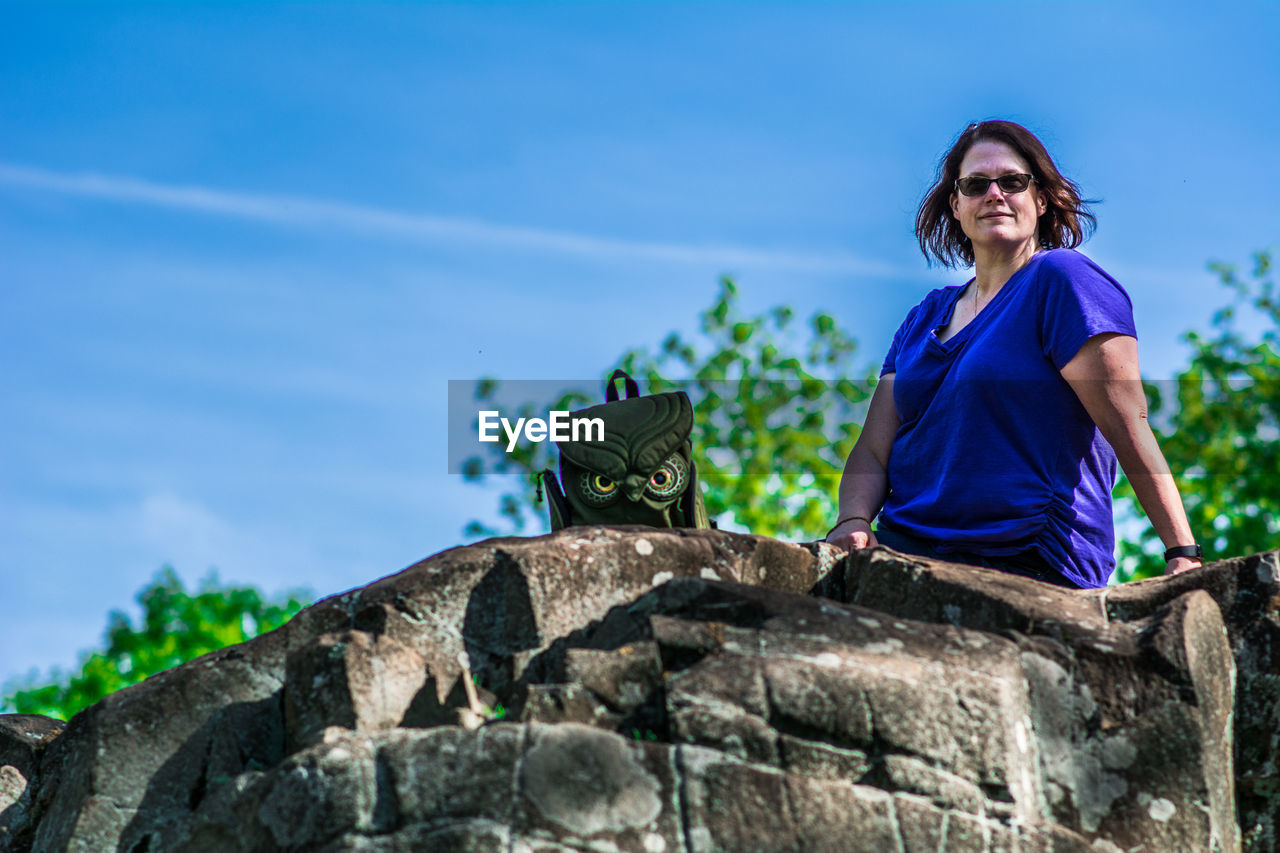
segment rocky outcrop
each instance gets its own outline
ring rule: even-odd
[[[44,749],[65,728],[62,722],[38,715],[13,714],[0,716],[0,846],[7,839],[17,836],[27,830],[30,824],[31,782],[39,765],[39,759]]]
[[[114,694],[59,729],[40,718],[0,717],[0,849],[102,851],[438,850],[501,851],[627,850],[1054,851],[1273,851],[1277,848],[1280,552],[1221,562],[1191,574],[1098,591],[1069,591],[988,570],[904,557],[882,548],[846,556],[823,544],[798,545],[716,531],[573,528],[544,538],[491,540],[442,553],[362,589],[321,601],[275,632],[201,658]]]

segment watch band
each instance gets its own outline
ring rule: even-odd
[[[1177,546],[1167,549],[1164,555],[1166,562],[1176,558],[1181,557],[1196,559],[1202,559],[1203,555],[1202,545],[1196,544],[1191,545]]]

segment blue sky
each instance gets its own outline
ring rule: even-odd
[[[192,583],[215,566],[223,579],[279,590],[306,584],[321,595],[363,584],[458,542],[467,520],[492,515],[495,497],[445,472],[447,379],[597,377],[627,346],[655,346],[670,330],[692,331],[721,274],[735,275],[747,310],[788,303],[802,315],[828,309],[860,340],[862,360],[878,362],[900,317],[932,287],[964,281],[965,273],[926,268],[910,231],[914,210],[946,145],[970,120],[1003,116],[1029,125],[1090,196],[1101,198],[1098,233],[1084,248],[1134,296],[1145,375],[1166,379],[1186,360],[1179,333],[1204,324],[1225,297],[1204,265],[1213,258],[1247,264],[1250,252],[1280,242],[1280,62],[1280,7],[1273,3],[524,4],[155,4],[0,3],[0,575],[0,681],[35,667],[69,666],[165,562]]]

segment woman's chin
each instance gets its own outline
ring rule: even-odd
[[[1034,250],[1034,243],[1033,236],[1018,233],[1011,229],[1007,229],[996,227],[971,239],[976,250],[1000,254],[1016,254],[1021,250],[1029,247]]]

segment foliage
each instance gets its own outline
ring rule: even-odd
[[[868,371],[862,380],[850,379],[856,342],[842,331],[828,313],[814,314],[801,340],[792,309],[781,305],[756,316],[740,316],[734,282],[724,277],[713,305],[700,315],[701,341],[694,342],[672,332],[655,352],[632,348],[617,363],[652,393],[678,389],[687,390],[694,404],[693,448],[708,512],[720,525],[781,538],[816,538],[824,535],[835,513],[835,499],[843,463],[858,435],[875,373]],[[532,473],[555,464],[550,443],[530,444],[509,454],[495,449],[488,471]],[[500,512],[522,531],[526,509],[532,511],[534,486],[502,496]],[[594,395],[568,391],[551,408],[573,408],[597,400]],[[484,459],[470,459],[463,471],[472,479],[481,479],[486,471]],[[491,380],[477,386],[476,399],[491,399],[494,389]],[[468,535],[493,535],[496,531],[473,522]],[[520,417],[536,411],[530,404],[520,409]],[[546,529],[545,513],[538,513],[538,522]]]
[[[554,447],[550,442],[518,442],[507,453],[505,445],[496,444],[493,451],[486,459],[471,457],[462,464],[463,479],[481,484],[489,474],[523,474],[526,487],[521,491],[504,493],[499,500],[499,516],[507,521],[511,532],[523,533],[531,513],[536,525],[541,523],[543,532],[550,528],[545,513],[533,512],[535,500],[541,493],[536,473],[555,464]],[[520,404],[513,415],[503,412],[511,420],[540,416],[548,411],[565,411],[584,407],[594,401],[594,396],[578,389],[561,389],[548,406],[537,401],[527,401]],[[477,384],[473,397],[480,403],[493,404],[499,388],[496,380],[482,379]],[[464,535],[470,538],[500,535],[503,531],[473,519],[465,528]]]
[[[306,605],[309,594],[299,590],[269,601],[254,587],[221,587],[215,572],[202,580],[195,594],[188,593],[172,568],[166,566],[136,596],[143,610],[142,624],[135,626],[123,611],[111,611],[105,636],[106,649],[85,654],[78,672],[65,674],[56,670],[50,675],[50,683],[40,684],[35,672],[22,683],[5,684],[2,707],[12,712],[41,714],[65,720],[114,691],[216,649],[241,642],[281,626]]]
[[[783,538],[817,538],[824,535],[835,516],[835,500],[843,464],[859,434],[874,373],[857,382],[849,377],[857,342],[840,330],[831,315],[819,312],[810,319],[807,344],[802,349],[792,337],[793,311],[782,305],[749,319],[738,316],[734,283],[724,278],[715,304],[701,315],[701,330],[713,349],[703,358],[692,344],[673,333],[664,342],[657,357],[636,349],[625,354],[619,365],[634,376],[645,378],[652,393],[683,386],[694,400],[694,448],[709,514],[761,535]],[[663,378],[673,372],[690,374],[692,381],[678,384]],[[817,377],[815,370],[836,376],[831,381]],[[789,353],[803,351],[802,358]]]
[[[683,387],[695,405],[694,449],[709,514],[723,526],[781,538],[812,538],[822,535],[832,517],[842,463],[858,434],[874,374],[855,382],[851,362],[857,345],[824,313],[810,319],[807,342],[797,342],[793,311],[781,305],[755,317],[739,317],[736,287],[726,278],[713,305],[701,314],[702,350],[676,332],[666,338],[656,352],[633,348],[616,363],[655,392]],[[1280,318],[1271,253],[1257,253],[1248,279],[1227,263],[1209,265],[1235,299],[1212,318],[1210,331],[1184,333],[1193,353],[1188,367],[1168,388],[1147,384],[1151,423],[1174,474],[1191,522],[1210,559],[1270,549],[1280,542]],[[489,472],[521,472],[529,476],[527,488],[501,496],[501,514],[522,532],[531,514],[541,531],[546,529],[545,514],[534,510],[534,472],[556,464],[551,443],[524,443],[508,454],[498,449],[489,460],[469,459],[463,472],[476,481]],[[1131,486],[1123,477],[1116,489],[1118,515],[1144,530],[1120,543],[1120,581],[1163,572],[1162,545],[1140,515]],[[576,390],[563,392],[551,407],[523,406],[517,414],[527,417],[550,408],[569,409],[596,402],[598,395]],[[476,399],[491,399],[497,385],[488,379],[477,386]],[[472,522],[468,535],[495,535],[498,531]],[[1256,335],[1241,330],[1256,319],[1263,327]],[[818,379],[818,370],[836,378]]]
[[[1150,420],[1177,482],[1193,530],[1205,548],[1207,560],[1271,549],[1280,544],[1280,297],[1276,287],[1271,252],[1259,252],[1248,280],[1240,277],[1235,266],[1216,262],[1209,265],[1235,298],[1214,315],[1209,333],[1189,331],[1182,337],[1192,348],[1191,364],[1176,378],[1176,406],[1165,399],[1160,385],[1148,384]],[[1162,545],[1149,526],[1135,542],[1122,542],[1120,580],[1156,575],[1163,571]],[[1262,330],[1255,339],[1238,328],[1241,306],[1249,310],[1249,320],[1261,320]],[[1123,479],[1116,492],[1134,514],[1135,501],[1131,486]]]

